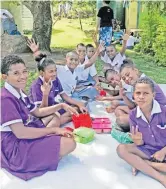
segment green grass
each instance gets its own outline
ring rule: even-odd
[[[58,48],[71,49],[75,49],[76,45],[81,42],[86,44],[91,43],[92,43],[92,39],[90,37],[90,31],[95,29],[95,25],[92,19],[88,19],[88,21],[84,19],[82,20],[83,32],[80,28],[79,20],[77,19],[66,19],[64,18],[60,20],[53,26],[51,44],[52,49],[53,48]],[[92,24],[89,24],[90,23]]]

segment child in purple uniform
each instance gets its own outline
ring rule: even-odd
[[[56,99],[55,99],[57,95],[60,95],[63,100],[68,103],[72,105],[74,105],[78,107],[82,113],[87,111],[85,107],[84,108],[84,103],[75,100],[70,97],[64,92],[60,82],[58,78],[57,77],[57,70],[55,62],[51,59],[44,57],[38,57],[36,59],[38,63],[37,65],[40,75],[37,80],[35,80],[32,84],[30,88],[30,94],[31,100],[36,104],[41,106],[39,107],[44,107],[51,106],[57,104]],[[66,113],[63,109],[59,111],[60,115],[60,124],[63,124],[68,122],[71,121],[71,114],[67,112]],[[47,120],[48,119],[47,117],[42,119],[43,122]]]
[[[127,84],[133,86],[136,81],[140,78],[143,77],[147,77],[147,76],[139,71],[131,59],[126,59],[121,67],[120,72],[121,77],[124,81]],[[127,97],[125,93],[121,89],[121,94],[123,98],[124,102],[129,106],[118,106],[115,111],[115,114],[117,118],[117,122],[119,126],[126,128],[128,127],[129,129],[129,111],[134,108],[135,108],[135,103],[128,98]],[[156,84],[153,80],[155,88],[155,99],[158,103],[162,105],[166,105],[166,94],[165,96],[162,90],[159,86],[160,85]]]
[[[130,124],[131,134],[134,144],[120,144],[117,149],[118,155],[133,167],[133,173],[135,176],[138,170],[154,178],[160,182],[166,187],[166,176],[160,172],[166,173],[166,107],[160,104],[154,99],[155,93],[155,86],[152,80],[146,77],[139,79],[134,86],[134,97],[137,107],[130,112]]]
[[[14,175],[24,180],[28,180],[34,177],[42,175],[48,171],[52,171],[57,169],[58,163],[61,158],[71,152],[75,149],[76,145],[72,138],[63,137],[67,135],[69,137],[73,134],[65,129],[63,129],[56,127],[46,127],[40,119],[33,121],[29,121],[30,114],[36,117],[41,117],[48,116],[61,109],[62,108],[71,113],[78,114],[78,113],[75,109],[64,103],[54,105],[50,107],[38,108],[33,104],[23,91],[26,85],[28,77],[28,72],[24,62],[21,58],[15,55],[8,55],[2,60],[1,71],[2,77],[5,81],[5,86],[1,90],[1,104],[2,108],[1,115],[1,166]],[[56,120],[53,124],[60,124],[60,121]]]

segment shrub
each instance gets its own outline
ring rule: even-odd
[[[155,53],[155,59],[158,65],[165,66],[166,66],[166,30],[165,23],[162,22],[158,27],[156,33],[157,34],[155,40],[153,44],[153,48]]]

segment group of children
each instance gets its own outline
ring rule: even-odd
[[[39,51],[39,47],[34,40],[29,40],[28,45],[33,53],[39,73],[39,77],[31,84],[29,98],[24,91],[28,77],[28,72],[24,61],[19,57],[15,55],[9,55],[3,58],[1,69],[2,78],[5,80],[5,84],[1,91],[1,102],[2,106],[1,121],[1,142],[2,146],[1,150],[2,154],[1,161],[2,168],[4,168],[14,175],[26,180],[43,174],[48,171],[57,169],[58,162],[61,158],[74,150],[76,145],[71,132],[59,126],[72,120],[70,115],[87,112],[85,101],[94,100],[111,101],[111,112],[115,113],[119,127],[123,132],[130,131],[134,144],[120,144],[117,149],[118,155],[132,166],[134,175],[139,170],[156,179],[162,183],[166,188],[166,176],[159,171],[166,172],[166,98],[163,92],[157,84],[138,70],[132,60],[125,58],[126,43],[129,36],[124,35],[122,49],[118,53],[114,45],[105,46],[101,42],[96,49],[91,45],[78,44],[75,51],[67,52],[66,59],[66,65],[57,65],[54,61]],[[118,86],[119,90],[119,95],[113,96],[110,91],[106,97],[99,97],[100,82],[102,82],[114,88]],[[95,66],[95,62],[99,56],[103,62],[104,78],[98,76]],[[61,97],[61,102],[58,102],[59,96]]]

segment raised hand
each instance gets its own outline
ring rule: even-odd
[[[129,39],[129,35],[127,33],[123,35],[122,38],[125,42],[126,41]]]
[[[48,82],[45,82],[44,80],[42,87],[41,85],[41,90],[43,94],[43,95],[48,96],[50,92],[51,88],[51,80],[50,78]]]
[[[34,53],[38,51],[39,51],[39,43],[36,44],[35,40],[33,39],[28,39],[27,41],[27,45],[32,51]]]
[[[144,143],[142,136],[142,133],[138,131],[138,126],[136,126],[136,129],[133,125],[132,128],[131,133],[131,137],[134,143],[139,146],[139,145],[143,145]]]
[[[101,42],[99,45],[98,49],[97,49],[99,53],[103,52],[105,49],[105,48],[104,44],[105,46],[104,42]]]

